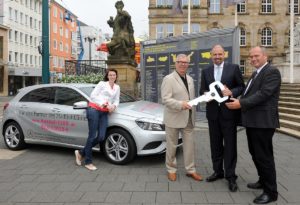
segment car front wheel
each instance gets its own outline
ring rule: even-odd
[[[4,140],[7,147],[12,150],[20,150],[24,148],[25,146],[25,144],[23,132],[20,126],[15,122],[11,122],[7,124],[4,129]]]
[[[130,134],[124,130],[119,128],[114,128],[109,130],[108,129],[107,136],[104,143],[102,143],[102,147],[101,148],[104,152],[104,154],[107,160],[114,164],[122,165],[128,163],[133,160],[136,155],[136,146],[134,141]]]

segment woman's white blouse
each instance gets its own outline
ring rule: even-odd
[[[92,102],[93,102],[99,105],[108,104],[109,106],[114,105],[117,107],[119,104],[120,89],[119,85],[115,84],[114,84],[112,89],[108,81],[100,81],[96,86],[92,92],[90,97],[91,97]]]

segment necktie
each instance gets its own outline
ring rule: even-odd
[[[221,67],[220,66],[216,66],[216,79],[214,80],[219,81],[221,81],[221,75],[222,75],[221,71]]]
[[[249,81],[249,83],[244,93],[245,95],[247,93],[248,89],[255,79],[257,75],[257,71],[253,72],[251,77]]]

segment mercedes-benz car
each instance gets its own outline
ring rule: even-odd
[[[88,125],[86,115],[86,109],[90,100],[89,96],[95,86],[94,84],[46,84],[44,85],[36,85],[22,88],[16,96],[8,103],[4,107],[1,131],[6,145],[9,149],[14,150],[24,149],[27,144],[40,144],[60,146],[74,148],[79,148],[84,146],[88,135]],[[147,155],[163,153],[166,147],[165,136],[165,128],[162,121],[163,117],[163,106],[157,103],[145,101],[136,101],[131,96],[121,93],[119,106],[114,113],[109,114],[109,124],[104,142],[100,144],[100,149],[108,160],[115,164],[125,164],[130,162],[138,155]]]

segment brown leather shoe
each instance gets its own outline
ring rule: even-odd
[[[197,181],[202,181],[203,179],[201,175],[195,172],[193,173],[187,173],[186,176],[190,177]]]
[[[168,179],[171,181],[176,181],[176,173],[168,173]]]

